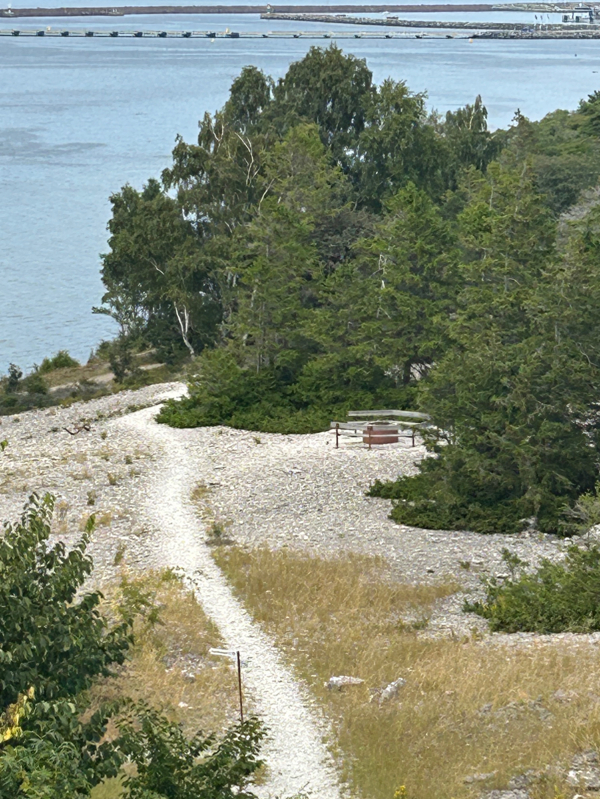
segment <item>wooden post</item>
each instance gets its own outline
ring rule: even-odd
[[[244,720],[243,709],[242,684],[241,671],[241,664],[240,651],[236,651],[237,659],[238,681],[240,712],[241,724],[243,724]]]
[[[339,422],[336,422],[336,449],[339,448]]]
[[[373,430],[372,425],[368,424],[367,427],[368,448],[370,450],[371,450],[371,446],[372,428]]]

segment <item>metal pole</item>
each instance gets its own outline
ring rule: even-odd
[[[339,423],[336,423],[336,449],[339,448]]]
[[[243,709],[242,684],[241,671],[241,664],[240,651],[236,651],[237,659],[238,681],[239,696],[240,710],[241,723],[243,724],[244,720]]]

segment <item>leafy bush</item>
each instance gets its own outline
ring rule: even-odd
[[[8,377],[6,383],[6,393],[13,393],[18,389],[20,381],[23,376],[22,370],[17,365],[10,363],[8,371]]]
[[[48,386],[38,369],[38,371],[33,372],[22,380],[22,387],[26,390],[28,394],[39,395],[46,395],[48,392]]]
[[[504,482],[494,484],[485,474],[477,474],[471,483],[463,463],[456,461],[455,468],[448,468],[448,460],[442,466],[436,459],[426,459],[421,465],[421,471],[418,475],[400,477],[397,481],[383,482],[377,479],[367,492],[368,496],[392,499],[391,518],[400,524],[430,529],[469,530],[482,533],[516,533],[523,529],[524,506],[514,488],[508,491]]]
[[[153,710],[122,699],[103,705],[91,714],[87,690],[96,678],[110,675],[113,665],[122,664],[132,641],[133,617],[149,600],[138,592],[124,591],[125,604],[113,622],[100,612],[101,593],[83,591],[84,582],[93,569],[86,550],[94,524],[92,516],[81,539],[69,552],[62,543],[49,545],[54,497],[32,495],[19,524],[6,524],[0,541],[0,769],[0,799],[86,799],[94,786],[117,776],[126,758],[136,763],[137,773],[125,779],[124,799],[194,799],[200,795],[208,797],[253,797],[247,790],[249,779],[262,764],[257,755],[264,732],[255,718],[228,731],[222,740],[199,735],[187,740],[180,728]],[[116,722],[120,735],[107,735],[110,720]]]
[[[140,799],[166,797],[173,799],[254,799],[254,794],[247,789],[250,779],[263,765],[258,756],[260,742],[265,736],[264,728],[257,719],[251,718],[231,728],[219,742],[215,736],[198,733],[190,739],[186,738],[179,725],[168,720],[164,716],[151,708],[138,706],[121,725],[120,747],[136,767],[136,772],[124,778],[125,794],[126,799]]]
[[[130,619],[111,623],[100,611],[101,593],[80,591],[93,565],[86,551],[93,527],[93,517],[78,544],[68,553],[63,543],[49,544],[54,498],[48,495],[41,499],[34,495],[30,500],[19,523],[5,525],[4,535],[0,540],[0,723],[0,798],[10,799],[28,796],[52,799],[88,796],[92,787],[106,777],[117,773],[122,758],[114,746],[103,740],[114,708],[108,705],[101,708],[84,722],[81,715],[85,708],[85,691],[97,677],[110,675],[112,664],[122,663],[132,640]]]
[[[510,579],[503,581],[492,578],[486,582],[486,598],[484,602],[466,603],[465,609],[488,619],[492,630],[510,633],[525,631],[541,633],[580,632],[600,631],[600,548],[596,545],[581,547],[572,545],[568,550],[564,561],[557,564],[545,559],[532,574],[522,570],[527,564],[505,549],[503,557],[512,574]]]
[[[72,368],[80,366],[79,362],[70,356],[67,350],[61,350],[50,358],[46,357],[43,360],[37,371],[41,374],[45,374],[58,369],[67,368]]]
[[[38,699],[54,699],[72,696],[89,687],[95,677],[108,675],[112,664],[123,662],[131,641],[130,625],[125,621],[112,626],[100,612],[101,594],[97,591],[84,593],[76,599],[79,591],[92,570],[92,562],[86,551],[93,528],[92,516],[79,542],[68,553],[63,543],[49,544],[54,500],[50,495],[40,498],[33,495],[19,523],[6,525],[4,534],[0,541],[0,605],[3,609],[0,619],[0,649],[1,653],[0,707],[5,707],[17,701],[19,695],[34,686]]]
[[[112,342],[109,353],[109,362],[116,382],[121,383],[129,376],[133,375],[137,370],[137,365],[134,358],[133,343],[126,337],[120,336]]]
[[[405,408],[412,397],[410,390],[397,390],[380,369],[358,368],[339,359],[327,358],[310,361],[296,374],[285,368],[264,369],[259,372],[239,366],[235,357],[229,351],[213,350],[204,352],[198,360],[199,373],[190,385],[190,396],[181,400],[170,400],[163,407],[157,418],[159,422],[182,428],[223,424],[236,428],[270,433],[301,434],[320,432],[328,428],[332,419],[345,417],[348,410],[354,407],[373,407],[379,404]]]

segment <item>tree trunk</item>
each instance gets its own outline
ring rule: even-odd
[[[186,307],[183,306],[181,314],[176,305],[174,307],[183,341],[191,356],[195,357],[195,352],[188,338],[189,326],[189,313]]]

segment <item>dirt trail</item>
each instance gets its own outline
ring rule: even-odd
[[[340,793],[332,760],[323,742],[327,729],[305,692],[285,665],[273,644],[254,622],[233,594],[226,579],[211,557],[209,548],[204,542],[204,532],[190,497],[197,478],[193,456],[187,446],[187,433],[154,423],[156,408],[148,408],[118,420],[115,424],[132,430],[160,445],[165,453],[148,484],[145,513],[159,532],[158,538],[163,566],[179,568],[194,585],[195,593],[205,612],[219,628],[228,648],[239,649],[246,664],[243,669],[244,684],[252,697],[258,712],[269,728],[269,738],[262,751],[269,766],[269,782],[258,790],[264,797],[289,797],[301,792],[317,799],[339,799]]]

